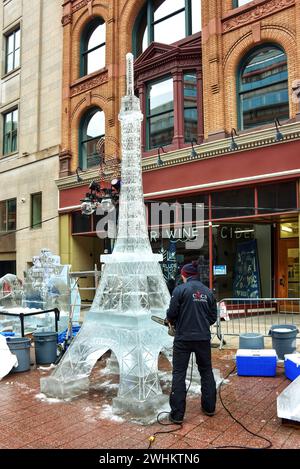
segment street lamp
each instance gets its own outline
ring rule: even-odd
[[[99,206],[104,212],[110,212],[114,210],[119,200],[120,184],[118,180],[114,179],[111,183],[111,188],[101,188],[100,184],[93,180],[89,186],[89,191],[81,201],[82,202],[81,207],[82,214],[89,216],[93,214]]]

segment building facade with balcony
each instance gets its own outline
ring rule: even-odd
[[[16,273],[20,277],[31,262],[33,255],[37,255],[42,247],[50,248],[56,254],[59,250],[59,238],[57,209],[58,191],[54,181],[58,176],[58,159],[61,130],[61,103],[62,49],[61,4],[59,0],[48,2],[33,0],[29,2],[20,0],[4,0],[0,5],[1,36],[0,34],[1,52],[0,152],[0,277],[8,273]]]
[[[199,257],[203,281],[215,289],[219,299],[226,297],[299,297],[299,229],[300,123],[299,83],[300,75],[300,0],[182,0],[88,1],[65,1],[63,14],[64,58],[62,115],[62,150],[60,156],[60,177],[57,182],[60,194],[60,220],[61,254],[65,262],[73,264],[80,270],[90,269],[98,261],[105,244],[96,237],[97,216],[83,217],[80,211],[80,202],[93,179],[101,179],[99,171],[103,147],[106,160],[121,156],[118,116],[120,100],[125,90],[125,54],[130,51],[134,52],[136,86],[144,116],[142,131],[143,174],[145,198],[151,201],[177,203],[177,207],[198,203],[204,205],[204,221],[193,217],[192,228],[204,230],[204,245],[196,251],[186,244],[188,235],[178,231],[177,215],[172,219],[169,239],[160,239],[162,226],[154,224],[149,216],[149,231],[155,251],[162,250],[171,263],[176,259],[179,264]],[[80,175],[81,182],[77,182],[76,170]]]

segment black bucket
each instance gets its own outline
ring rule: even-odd
[[[17,356],[18,362],[18,366],[12,368],[11,372],[21,372],[30,370],[30,348],[31,344],[30,339],[26,338],[22,338],[8,337],[6,340],[9,348],[12,353]]]
[[[41,365],[46,364],[50,364],[55,362],[57,358],[57,332],[34,332],[33,335],[35,346],[35,351],[36,363]]]
[[[283,324],[279,325],[272,325],[269,334],[272,338],[272,346],[276,351],[277,355],[279,359],[284,360],[284,354],[293,354],[296,350],[296,338],[299,331],[297,327],[293,325]]]

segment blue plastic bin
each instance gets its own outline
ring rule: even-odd
[[[286,377],[292,381],[294,381],[299,375],[300,377],[300,353],[295,353],[297,354],[289,354],[285,355],[284,368],[285,366],[285,373]]]
[[[0,332],[0,334],[4,336],[5,337],[15,337],[15,332]]]
[[[58,334],[58,342],[59,344],[63,343],[66,337],[67,331],[67,329],[64,330],[64,331]],[[81,326],[72,326],[72,336],[75,337],[79,331]]]
[[[277,355],[275,350],[267,350],[263,349],[259,350],[248,349],[240,349],[237,351],[236,358],[237,374],[240,376],[276,376]]]
[[[18,362],[18,366],[11,369],[12,374],[16,372],[21,372],[30,370],[30,351],[31,341],[27,338],[23,338],[7,337],[6,340],[8,346],[11,352],[17,356]]]

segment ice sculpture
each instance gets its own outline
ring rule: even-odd
[[[48,249],[43,248],[38,256],[34,256],[32,260],[32,266],[28,270],[24,272],[24,280],[23,284],[16,276],[9,274],[0,279],[0,317],[1,320],[1,306],[9,311],[29,313],[33,310],[46,310],[57,308],[60,310],[60,316],[59,327],[61,331],[67,327],[69,315],[71,310],[74,321],[78,321],[80,314],[80,296],[77,284],[69,275],[70,265],[61,265],[59,256],[55,255]],[[25,327],[29,327],[31,331],[39,326],[53,330],[54,326],[54,314],[46,313],[38,316],[28,316],[25,321]],[[20,327],[20,323],[19,319],[14,319],[9,322],[14,323],[14,329],[18,334]]]
[[[21,304],[23,295],[22,284],[21,280],[19,280],[17,276],[13,274],[7,274],[0,278],[0,306],[7,307],[11,307],[16,306]]]
[[[120,373],[118,395],[113,401],[114,413],[128,413],[133,417],[143,422],[151,421],[168,397],[162,394],[158,376],[158,356],[163,347],[172,345],[172,340],[167,333],[167,329],[151,321],[151,314],[164,317],[170,298],[159,263],[162,259],[161,255],[153,254],[148,236],[143,195],[141,163],[141,124],[143,117],[141,112],[139,99],[134,95],[133,60],[132,54],[127,54],[127,95],[123,97],[119,119],[121,123],[122,145],[121,187],[118,234],[113,253],[101,256],[101,261],[106,264],[91,308],[87,314],[82,327],[61,361],[50,377],[41,379],[41,390],[48,396],[62,398],[76,396],[89,388],[89,376],[95,363],[107,350],[111,350],[117,357]]]
[[[293,421],[300,422],[300,375],[277,397],[277,414],[280,418]]]

